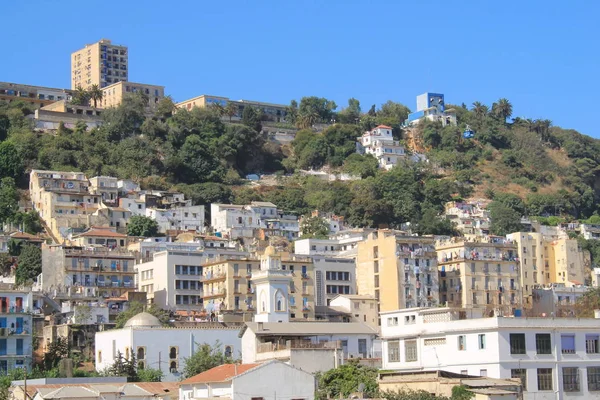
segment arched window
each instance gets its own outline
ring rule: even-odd
[[[129,347],[126,347],[125,350],[125,359],[129,360],[130,356],[130,351]]]
[[[169,358],[172,359],[176,359],[177,357],[178,350],[177,347],[173,346],[174,347],[170,347],[169,354]]]
[[[177,371],[177,362],[175,361],[171,361],[170,364],[170,372],[172,373],[176,373]]]
[[[260,311],[264,313],[265,312],[267,312],[266,307],[266,295],[264,290],[262,290],[260,294],[260,305],[261,309]]]
[[[286,306],[285,299],[282,293],[278,290],[275,295],[275,299],[276,311],[280,312],[286,310]]]
[[[225,346],[225,350],[224,354],[226,358],[231,358],[232,356],[232,347],[230,346]]]
[[[145,358],[145,347],[138,347],[137,350],[137,359],[140,360],[144,360]]]

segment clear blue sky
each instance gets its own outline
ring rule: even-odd
[[[116,2],[55,1],[43,0],[14,1],[4,0],[0,8],[4,23],[0,80],[56,87],[70,87],[70,53],[101,38],[129,46],[130,81],[163,85],[176,101],[206,94],[287,104],[291,99],[314,95],[331,98],[344,107],[349,97],[358,97],[364,110],[391,99],[415,108],[415,96],[426,91],[445,93],[447,103],[471,103],[478,100],[489,105],[503,96],[512,102],[515,116],[551,119],[555,124],[600,138],[597,120],[600,63],[599,24],[600,2],[596,1],[449,1],[350,0],[158,1],[123,0]]]

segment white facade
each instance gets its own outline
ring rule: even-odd
[[[599,287],[600,285],[600,268],[593,268],[592,271],[591,276],[592,274],[592,286],[595,287]]]
[[[132,216],[146,216],[146,206],[144,201],[139,199],[131,198],[121,198],[119,201],[121,207],[130,211]]]
[[[331,300],[340,294],[352,295],[357,293],[356,286],[356,265],[354,259],[314,256],[313,261],[315,276],[315,306],[327,306]]]
[[[212,346],[218,341],[222,345],[221,350],[233,358],[240,358],[241,341],[238,335],[240,327],[225,327],[218,324],[211,324],[207,323],[207,327],[182,328],[136,326],[97,332],[95,337],[96,365],[96,371],[103,371],[113,363],[119,351],[126,359],[131,353],[135,355],[137,363],[147,368],[159,369],[164,373],[163,381],[177,381],[181,379],[186,359],[194,354],[202,344],[206,343]]]
[[[118,180],[117,182],[117,186],[119,190],[122,194],[126,194],[132,192],[137,192],[141,191],[141,187],[135,182],[131,180],[125,180]]]
[[[264,229],[267,235],[282,236],[286,237],[291,240],[297,239],[299,232],[299,222],[297,217],[280,213],[274,204],[267,202],[252,202],[248,205],[216,204],[211,204],[211,226],[214,231],[224,235],[232,239],[241,238],[253,238],[256,234],[256,230]]]
[[[255,285],[255,289],[257,294],[257,310],[253,320],[260,322],[268,322],[289,323],[289,297],[288,293],[291,281],[293,279],[291,271],[282,269],[281,258],[276,252],[273,246],[269,246],[261,258],[261,264],[260,271],[253,273],[252,281]]]
[[[227,398],[233,400],[250,400],[254,399],[271,400],[295,399],[302,400],[313,400],[315,391],[315,378],[311,374],[289,365],[278,361],[271,361],[254,367],[238,374],[232,372],[234,376],[223,381],[211,382],[202,379],[203,373],[182,382],[180,387],[179,400],[211,399],[217,397]],[[213,370],[218,369],[232,368],[228,366],[221,366],[209,371],[208,374],[217,375]],[[203,382],[192,383],[195,379]],[[240,365],[239,370],[246,366]]]
[[[202,264],[218,261],[220,255],[227,255],[231,257],[245,255],[246,253],[217,248],[207,248],[201,251],[171,250],[155,253],[152,260],[136,265],[137,273],[137,288],[147,293],[147,298],[161,308],[171,310],[194,310],[199,311],[203,309],[203,285]],[[179,281],[180,289],[176,289]],[[181,283],[185,281],[185,286]]]
[[[308,372],[326,371],[342,364],[348,359],[355,358],[371,358],[380,352],[380,348],[376,332],[366,324],[360,323],[310,322],[268,323],[254,322],[247,323],[242,335],[242,363],[251,363],[262,362],[274,359],[282,360],[296,367]]]
[[[315,256],[323,256],[351,258],[355,258],[358,244],[366,238],[367,232],[359,231],[340,231],[333,235],[328,239],[317,239],[313,238],[307,239],[299,239],[294,242],[294,250],[295,254]]]
[[[164,233],[168,230],[185,230],[183,231],[193,230],[199,232],[204,232],[204,206],[199,205],[197,206],[193,206],[173,207],[166,209],[150,208],[146,208],[146,216],[155,220],[158,224],[159,228],[159,232]]]
[[[390,169],[394,166],[398,164],[398,161],[406,156],[404,147],[400,145],[399,141],[394,141],[392,134],[392,127],[381,125],[370,131],[367,132],[360,137],[357,143],[357,152],[360,154],[372,154],[378,161],[380,168]]]
[[[503,379],[521,377],[525,383],[524,399],[559,399],[582,398],[591,399],[600,398],[600,319],[511,318],[497,317],[466,319],[468,311],[444,309],[408,309],[381,313],[383,348],[383,369],[407,371],[431,371],[438,370]]]

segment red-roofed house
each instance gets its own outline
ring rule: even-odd
[[[261,364],[225,364],[211,369],[182,381],[180,387],[179,398],[183,400],[212,399],[216,398],[234,400],[274,400],[278,399],[314,400],[315,380],[313,375],[280,361],[271,361]]]
[[[365,132],[357,141],[357,152],[360,154],[372,154],[378,161],[380,168],[390,169],[391,168],[398,163],[398,159],[405,157],[404,147],[400,145],[399,141],[394,140],[391,127],[384,125],[379,125],[371,131]]]

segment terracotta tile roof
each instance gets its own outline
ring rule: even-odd
[[[223,365],[213,368],[180,382],[183,384],[208,383],[221,382],[226,382],[237,376],[261,365],[262,364],[240,364],[236,366],[235,364],[223,364]]]
[[[10,237],[16,239],[20,239],[32,241],[43,241],[43,239],[37,236],[24,232],[17,232],[10,234]]]
[[[380,125],[375,128],[391,129],[392,129],[392,127],[384,125]]]
[[[113,231],[108,228],[96,227],[92,227],[87,231],[77,236],[80,237],[89,237],[87,236],[96,237],[122,237],[124,238],[128,236],[125,234],[123,234]]]

